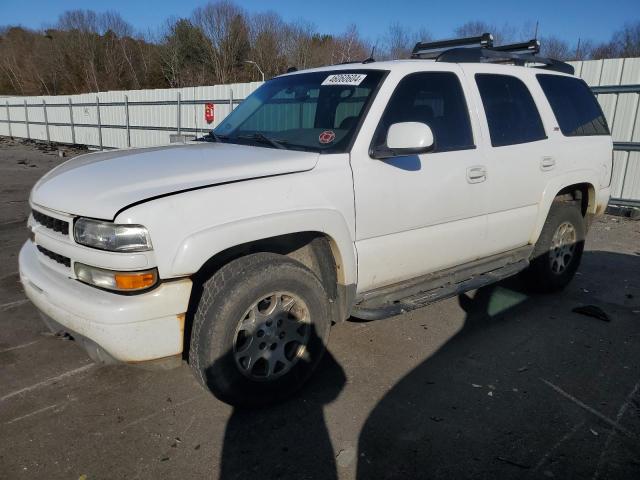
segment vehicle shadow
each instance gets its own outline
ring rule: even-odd
[[[336,399],[346,382],[345,372],[328,350],[313,376],[303,389],[292,398],[280,404],[258,409],[235,408],[226,426],[222,451],[219,478],[223,480],[238,479],[337,479],[335,457],[323,413],[324,406]]]
[[[397,382],[371,411],[359,435],[356,478],[360,480],[378,479],[521,478],[577,478],[592,477],[602,451],[618,459],[627,470],[612,478],[633,478],[640,453],[627,443],[607,440],[611,427],[555,391],[545,381],[561,386],[612,418],[640,374],[637,343],[627,341],[640,336],[640,323],[632,310],[640,308],[640,256],[588,251],[584,255],[580,273],[563,293],[552,295],[528,295],[517,277],[457,297],[465,316],[463,327],[437,351]],[[324,407],[335,399],[346,385],[346,373],[328,351],[315,374],[301,392],[282,404],[256,410],[234,409],[225,429],[220,466],[220,479],[338,479],[336,462],[324,416]],[[585,304],[599,305],[612,319],[610,323],[571,312],[574,307]],[[635,296],[631,301],[624,293],[633,291]],[[602,347],[602,338],[608,338],[607,348]],[[634,427],[640,436],[640,421]]]
[[[605,441],[612,431],[609,425],[554,390],[550,385],[560,385],[612,419],[640,376],[637,344],[627,340],[640,334],[640,323],[631,311],[638,308],[638,289],[640,285],[640,257],[614,253],[585,251],[579,274],[563,293],[545,296],[528,296],[517,277],[457,298],[465,316],[463,328],[435,353],[401,379],[371,411],[359,436],[357,476],[358,480],[412,478],[546,478],[589,478],[612,456],[622,465],[611,478],[638,478],[637,449],[623,442]],[[598,305],[613,319],[609,322],[573,313],[571,309],[582,304]]]

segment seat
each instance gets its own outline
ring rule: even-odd
[[[347,130],[352,128],[355,124],[357,121],[359,117],[357,116],[348,116],[343,119],[340,123],[338,127],[339,129],[343,129]]]

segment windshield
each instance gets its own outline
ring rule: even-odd
[[[337,70],[289,75],[269,80],[245,100],[214,130],[211,136],[215,141],[258,144],[265,147],[323,152],[340,153],[347,150],[378,85],[386,72],[381,70]]]

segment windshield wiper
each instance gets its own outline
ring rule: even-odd
[[[216,134],[212,131],[211,131],[204,135],[196,140],[210,142],[212,141],[215,142],[221,142],[222,140],[226,140],[230,137],[224,135]]]
[[[287,149],[284,145],[288,143],[287,141],[283,140],[276,140],[258,132],[256,132],[251,134],[243,135],[236,136],[235,138],[253,140],[262,143],[267,143],[278,149]]]

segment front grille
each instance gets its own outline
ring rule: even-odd
[[[71,263],[70,258],[64,256],[53,252],[39,245],[37,245],[38,250],[44,255],[58,263],[70,268]]]
[[[44,214],[33,209],[32,213],[34,220],[39,224],[45,227],[54,231],[62,234],[66,236],[69,232],[69,223],[63,220],[58,219]]]

